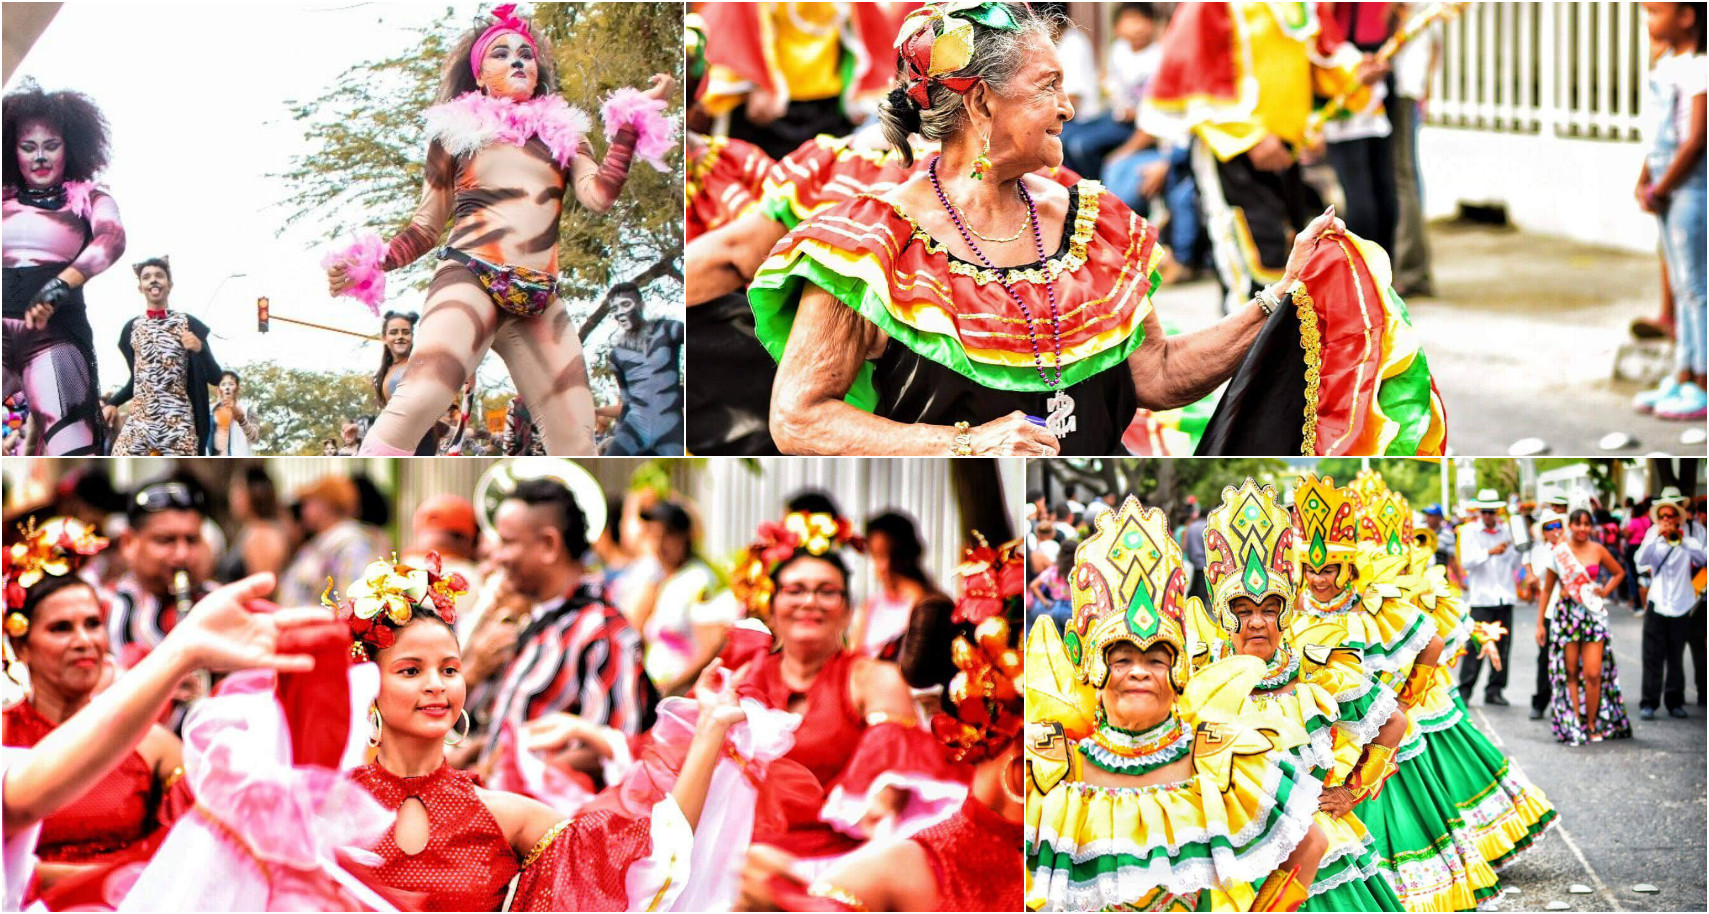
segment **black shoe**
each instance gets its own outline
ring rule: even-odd
[[[1544,710],[1545,709],[1533,706],[1529,715],[1529,720],[1541,720],[1544,716]]]
[[[1645,707],[1640,708],[1640,719],[1644,721],[1651,721],[1655,720],[1656,714],[1655,708]]]
[[[1510,706],[1510,702],[1503,696],[1499,694],[1487,695],[1484,704],[1501,707]]]
[[[1674,707],[1668,709],[1669,716],[1678,719],[1684,719],[1690,717],[1684,707]]]

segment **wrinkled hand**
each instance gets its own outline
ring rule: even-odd
[[[1329,233],[1344,233],[1346,229],[1345,225],[1335,214],[1334,208],[1332,205],[1311,222],[1296,237],[1288,258],[1278,293],[1287,290],[1299,276],[1309,261],[1316,244],[1323,235]]]
[[[643,93],[648,97],[658,100],[668,100],[674,95],[675,81],[673,77],[664,73],[657,73],[649,77],[649,88]]]
[[[1044,429],[1033,424],[1023,412],[1016,410],[990,422],[970,427],[972,454],[980,456],[1055,456],[1061,447],[1056,438]]]
[[[1268,134],[1246,153],[1253,166],[1261,171],[1272,172],[1282,172],[1295,162],[1295,156],[1285,143],[1273,134]]]
[[[205,669],[220,672],[259,667],[282,672],[305,672],[313,668],[313,658],[307,655],[275,653],[281,632],[310,623],[333,621],[333,612],[323,607],[278,608],[271,611],[252,611],[248,605],[274,591],[275,575],[263,572],[222,587],[205,597],[173,629],[160,645],[180,652],[188,669]]]
[[[1352,790],[1344,786],[1337,786],[1324,789],[1320,795],[1319,810],[1333,817],[1338,818],[1350,812],[1355,804],[1355,800]]]

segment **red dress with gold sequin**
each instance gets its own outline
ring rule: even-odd
[[[475,777],[445,764],[424,777],[398,778],[374,763],[352,771],[351,778],[369,790],[385,808],[395,814],[407,799],[418,798],[427,810],[430,834],[426,845],[418,854],[407,854],[397,844],[395,826],[387,832],[379,845],[371,849],[385,861],[365,871],[370,880],[392,889],[423,895],[428,910],[496,911],[502,905],[510,882],[520,870],[520,860],[494,818],[477,796]]]
[[[922,831],[911,839],[921,845],[932,865],[940,890],[939,911],[1019,911],[1023,909],[1024,895],[1022,873],[1023,825],[1006,820],[971,796],[954,816]]]
[[[117,766],[79,798],[44,819],[36,854],[45,862],[77,863],[98,862],[147,840],[189,805],[187,789],[180,789],[181,779],[164,797],[156,788],[154,772],[141,756],[133,751]],[[56,727],[26,701],[4,711],[5,745],[31,748]]]
[[[403,898],[418,898],[427,911],[498,911],[503,903],[511,880],[520,874],[510,911],[588,910],[626,910],[631,907],[630,890],[662,897],[684,873],[674,860],[637,873],[633,881],[629,869],[655,852],[653,827],[648,818],[625,815],[610,808],[596,808],[556,824],[523,861],[477,794],[477,777],[446,765],[423,777],[401,778],[372,763],[349,773],[352,780],[369,790],[386,809],[395,813],[410,797],[420,798],[428,813],[430,834],[426,846],[416,855],[405,854],[396,841],[394,825],[372,851],[384,860],[378,867],[352,867],[367,881]],[[648,874],[659,873],[662,885],[649,887]],[[681,848],[660,848],[681,855]]]
[[[815,858],[840,855],[856,848],[864,839],[856,826],[880,791],[893,786],[908,794],[896,826],[901,834],[943,818],[962,803],[971,769],[948,764],[941,745],[929,732],[910,721],[887,720],[869,725],[861,716],[849,687],[852,665],[860,658],[845,650],[829,660],[804,692],[792,690],[782,677],[782,653],[770,653],[759,659],[737,690],[744,697],[755,698],[778,710],[790,710],[791,702],[804,698],[803,721],[795,732],[795,745],[785,757],[809,769],[826,791],[826,800],[815,821],[792,821],[786,840],[775,842],[798,857]]]

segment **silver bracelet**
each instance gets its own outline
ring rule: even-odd
[[[1271,315],[1281,306],[1279,298],[1270,287],[1262,287],[1254,294],[1254,300],[1267,318]]]

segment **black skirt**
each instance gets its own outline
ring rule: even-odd
[[[1299,456],[1304,440],[1306,365],[1297,311],[1290,295],[1283,295],[1280,307],[1269,317],[1220,400],[1195,453],[1200,456]]]

